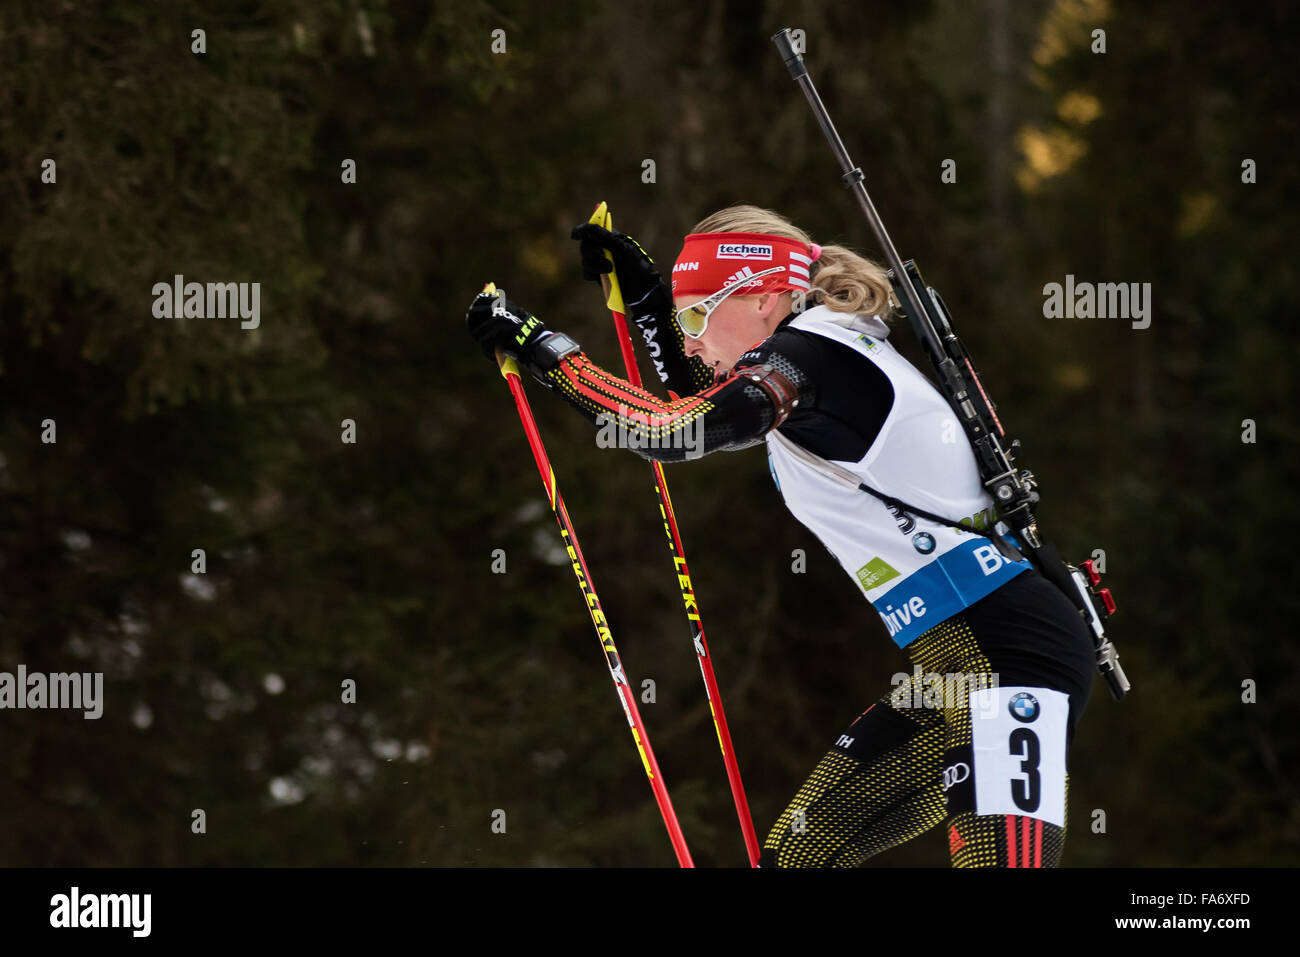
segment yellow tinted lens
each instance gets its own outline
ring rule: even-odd
[[[677,319],[684,332],[692,336],[698,336],[702,334],[705,328],[708,312],[703,306],[693,306],[677,312]]]

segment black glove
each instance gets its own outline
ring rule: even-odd
[[[571,237],[580,241],[580,251],[583,279],[599,282],[602,274],[615,270],[628,314],[638,320],[652,316],[657,319],[671,318],[673,305],[671,291],[655,267],[652,259],[633,238],[614,230],[607,230],[594,223],[581,223],[572,230]],[[606,249],[613,255],[613,264],[605,254]]]
[[[583,223],[573,228],[572,237],[580,240],[584,279],[599,281],[600,274],[610,272],[611,264],[604,251],[608,249],[613,256],[627,315],[633,319],[645,342],[657,374],[672,394],[693,395],[712,382],[712,375],[699,359],[688,358],[684,352],[683,335],[675,320],[675,311],[671,289],[656,270],[651,259],[633,238],[591,223]]]
[[[494,350],[499,347],[508,355],[530,365],[533,350],[540,340],[551,334],[539,319],[501,296],[483,291],[472,302],[466,314],[467,329],[489,359],[495,360]]]

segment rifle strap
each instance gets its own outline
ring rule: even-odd
[[[769,434],[792,454],[826,476],[842,483],[868,493],[900,512],[907,512],[956,529],[977,534],[992,540],[1003,556],[1016,562],[1024,560],[1024,555],[1002,536],[995,531],[987,531],[958,523],[929,511],[906,503],[897,498],[878,491],[863,483],[854,473],[819,456],[794,442],[774,428]]]

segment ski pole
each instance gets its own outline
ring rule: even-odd
[[[652,461],[655,486],[660,502],[660,508],[694,645],[705,686],[706,694],[751,866],[757,866],[760,852],[720,694],[708,649],[697,600],[694,593],[684,550],[661,462]],[[625,316],[625,309],[616,273],[613,269],[602,277],[602,285],[614,322],[629,381],[639,388],[642,384]],[[588,221],[612,231],[612,216],[603,200]],[[606,256],[613,262],[612,254],[606,249]]]
[[[586,601],[588,611],[604,651],[609,671],[679,863],[680,867],[694,867],[693,863],[644,726],[629,688],[624,670],[571,522],[524,391],[517,363],[498,348],[495,353],[499,369],[509,386],[551,506],[559,526],[572,567]],[[484,291],[493,295],[496,291],[493,282],[484,286]]]

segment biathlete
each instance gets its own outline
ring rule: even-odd
[[[710,215],[687,235],[667,284],[636,241],[588,222],[574,229],[587,281],[616,268],[629,318],[640,331],[671,398],[666,401],[593,364],[577,343],[504,298],[480,293],[467,312],[468,329],[490,359],[499,346],[597,426],[616,420],[637,440],[626,443],[641,456],[670,463],[765,442],[772,476],[788,508],[836,558],[914,666],[907,683],[891,687],[840,733],[766,836],[760,867],[854,866],[943,822],[952,866],[1051,867],[1060,863],[1066,827],[1069,750],[1096,673],[1090,631],[1068,599],[1023,557],[980,480],[973,451],[941,392],[890,344],[891,284],[883,267],[839,245],[820,246],[783,217],[753,206],[735,206]],[[950,521],[938,523],[827,477],[826,460],[894,499]]]

